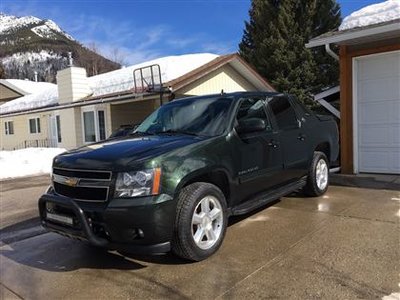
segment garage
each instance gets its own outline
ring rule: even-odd
[[[338,30],[325,33],[309,40],[305,47],[310,48],[324,47],[326,54],[338,61],[340,69],[339,80],[340,99],[339,110],[334,116],[340,119],[340,171],[344,174],[373,173],[382,174],[400,174],[400,1],[387,1],[365,7],[353,13],[344,19]],[[319,95],[333,90],[337,92],[333,87],[326,87]]]
[[[392,52],[384,53],[353,58],[354,76],[353,86],[354,138],[354,168],[356,173],[360,172],[400,174],[400,51],[394,51]]]

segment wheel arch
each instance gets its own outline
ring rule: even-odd
[[[328,160],[328,163],[332,162],[331,161],[331,147],[329,142],[321,142],[323,143],[319,143],[315,148],[314,151],[318,151],[324,153],[326,156]]]
[[[227,202],[229,208],[229,201],[231,194],[231,189],[229,180],[229,176],[227,171],[221,168],[215,169],[204,169],[196,171],[188,175],[181,180],[176,189],[176,197],[181,190],[181,189],[193,183],[198,182],[204,182],[212,184],[216,186],[221,190],[224,195]]]

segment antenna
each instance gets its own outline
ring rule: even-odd
[[[68,52],[68,66],[71,67],[73,66],[73,63],[72,52]]]

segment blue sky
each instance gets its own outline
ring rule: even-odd
[[[163,56],[188,53],[207,52],[222,54],[236,52],[243,33],[244,21],[248,19],[248,10],[250,6],[250,0],[148,0],[50,0],[0,0],[0,11],[9,14],[20,16],[33,15],[43,19],[51,19],[84,45],[95,43],[101,53],[110,56],[116,48],[123,54],[125,62],[128,65]],[[342,8],[342,17],[346,16],[352,12],[370,4],[382,2],[381,0],[338,0]]]

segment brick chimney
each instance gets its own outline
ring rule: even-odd
[[[68,103],[79,100],[93,93],[89,86],[86,72],[87,71],[83,68],[71,66],[67,68],[57,72],[57,81],[59,100],[59,104],[63,104]]]

